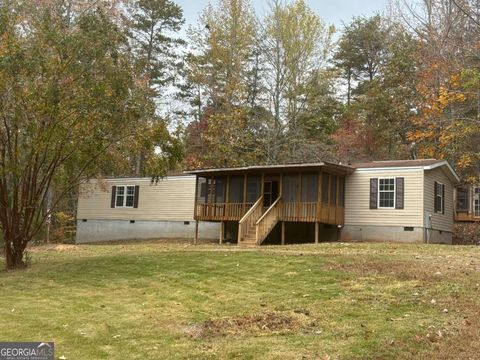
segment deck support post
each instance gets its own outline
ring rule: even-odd
[[[283,220],[281,223],[281,245],[285,245],[285,223]]]
[[[220,224],[220,233],[219,244],[222,245],[224,239],[225,229],[225,222],[221,221]]]
[[[196,219],[195,230],[194,245],[197,245],[198,241],[198,235],[199,225],[199,221],[197,220]]]
[[[318,244],[319,242],[319,224],[320,226],[319,222],[315,222],[315,244]]]

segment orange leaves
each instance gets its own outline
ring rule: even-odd
[[[468,149],[472,138],[478,131],[469,119],[473,114],[471,109],[477,109],[472,104],[477,101],[475,93],[467,81],[471,81],[472,76],[466,77],[464,74],[465,70],[457,70],[449,69],[449,64],[432,61],[427,69],[420,74],[417,90],[421,96],[421,101],[419,105],[419,115],[412,120],[414,128],[408,135],[408,139],[416,143],[418,155],[424,157],[449,158],[456,157],[458,169],[466,169],[472,166],[472,152]]]
[[[451,104],[453,103],[460,102],[464,102],[466,99],[466,95],[461,92],[461,90],[456,90],[454,87],[453,89],[446,86],[441,86],[439,90],[438,98],[437,99],[438,107],[442,110],[443,110]]]
[[[473,160],[471,155],[469,154],[462,154],[460,158],[457,162],[456,164],[459,169],[465,169],[469,168],[472,164]]]
[[[407,134],[407,139],[410,141],[419,141],[434,138],[435,134],[436,133],[432,130],[423,130],[417,129]]]

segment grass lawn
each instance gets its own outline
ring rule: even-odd
[[[232,246],[168,244],[156,242],[126,244],[67,246],[44,246],[31,249],[32,265],[26,271],[0,272],[0,341],[55,341],[57,358],[62,355],[67,359],[215,359],[219,358],[270,359],[480,359],[480,247],[385,244],[331,244],[266,247],[244,250]]]

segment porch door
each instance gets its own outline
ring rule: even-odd
[[[265,207],[269,207],[275,202],[278,197],[279,192],[279,182],[275,180],[269,180],[264,182],[264,202],[263,206]]]
[[[475,187],[474,190],[474,216],[476,216],[476,217],[480,216],[480,187]]]

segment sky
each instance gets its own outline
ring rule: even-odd
[[[371,15],[376,12],[380,12],[386,8],[389,0],[306,0],[306,2],[326,23],[335,25],[337,29],[341,29],[343,22],[348,23],[353,16],[367,15]],[[205,7],[210,0],[175,0],[175,2],[183,8],[187,26],[196,24],[200,13]],[[261,18],[268,10],[269,0],[251,0],[255,8],[257,15]],[[215,4],[215,0],[211,1]]]

